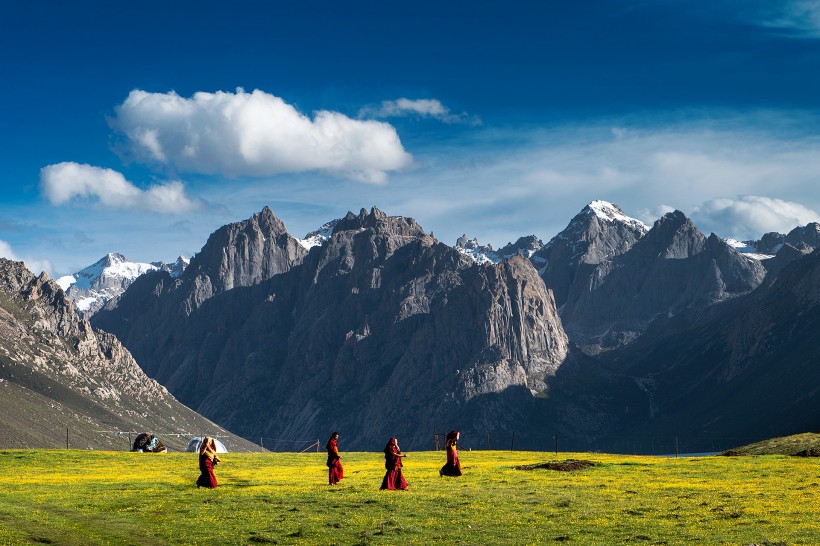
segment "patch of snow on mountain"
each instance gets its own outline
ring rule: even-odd
[[[772,258],[774,254],[762,254],[757,252],[756,246],[752,241],[743,242],[730,238],[723,238],[724,242],[749,258],[760,261]],[[777,246],[782,247],[782,244]]]
[[[468,239],[466,234],[458,239],[454,248],[464,255],[470,258],[478,264],[482,265],[487,263],[494,264],[500,263],[503,259],[493,250],[491,245],[480,245],[477,238]]]
[[[307,250],[316,246],[320,246],[332,236],[335,226],[339,220],[337,219],[329,222],[320,227],[318,230],[306,234],[304,239],[297,239],[298,243]]]
[[[76,278],[72,275],[66,275],[68,276],[63,276],[59,278],[55,281],[63,290],[64,292],[68,290],[68,288],[76,282]]]
[[[599,218],[605,221],[610,222],[618,221],[637,228],[645,232],[649,231],[650,227],[641,221],[625,215],[618,205],[601,200],[595,200],[587,205],[592,212]]]
[[[92,292],[93,296],[84,297],[79,299],[74,302],[76,308],[83,312],[87,312],[95,302],[97,302],[101,299],[101,295],[94,292]]]

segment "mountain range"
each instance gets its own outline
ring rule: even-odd
[[[779,272],[808,258],[816,246],[817,225],[810,224],[786,235],[770,234],[741,246],[713,235],[705,236],[679,210],[665,215],[651,227],[627,216],[615,205],[597,200],[583,209],[562,232],[544,245],[532,235],[496,251],[464,236],[452,247],[436,240],[409,217],[389,216],[375,208],[332,221],[306,239],[295,239],[269,209],[215,232],[179,278],[159,270],[144,275],[92,317],[93,325],[116,334],[145,370],[189,406],[243,436],[310,438],[332,429],[345,429],[350,447],[372,449],[399,430],[411,445],[426,446],[435,430],[456,424],[474,438],[527,430],[545,439],[549,432],[581,445],[612,434],[651,429],[669,419],[694,437],[709,433],[701,418],[675,404],[674,374],[663,371],[673,349],[689,355],[702,339],[680,325],[702,324],[725,309],[761,305],[763,292],[778,289]],[[787,312],[768,318],[782,328],[801,319]],[[774,408],[794,405],[787,391],[774,395]],[[741,398],[727,398],[725,413],[742,412]],[[636,347],[655,358],[646,361],[635,356]],[[808,392],[808,404],[818,405],[818,397]],[[642,366],[624,365],[625,355]],[[761,423],[750,418],[747,431]]]
[[[84,311],[76,312],[57,284],[8,264],[0,273],[7,287],[2,301],[8,317],[0,337],[4,373],[16,387],[2,398],[8,408],[27,398],[26,407],[57,407],[40,385],[60,386],[59,404],[75,403],[77,420],[121,429],[131,422],[158,430],[211,421],[243,437],[264,437],[299,442],[342,429],[348,449],[377,449],[389,436],[400,435],[409,449],[430,448],[433,434],[458,427],[475,447],[517,446],[542,450],[560,437],[564,448],[629,450],[612,439],[685,435],[691,447],[709,449],[710,439],[785,434],[818,428],[816,328],[819,224],[804,225],[787,234],[767,233],[760,240],[740,242],[704,234],[680,211],[669,212],[650,226],[625,215],[617,205],[595,200],[545,245],[533,234],[496,250],[464,235],[452,247],[439,241],[411,218],[388,215],[375,208],[333,220],[301,239],[292,236],[270,209],[216,230],[186,268],[132,263],[113,253],[71,278],[77,307],[81,288],[98,299]],[[43,432],[17,413],[18,444],[54,439],[55,426]],[[78,350],[77,330],[98,350]],[[147,400],[163,400],[163,411],[144,409]],[[45,328],[37,316],[63,316]],[[132,382],[150,386],[151,394],[135,392]],[[86,369],[82,382],[65,370]]]

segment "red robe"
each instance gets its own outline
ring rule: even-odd
[[[440,470],[440,474],[448,476],[461,476],[462,474],[458,454],[456,442],[452,442],[446,446],[447,462]]]
[[[217,481],[214,474],[214,462],[205,454],[200,454],[199,459],[199,466],[201,473],[196,483],[198,487],[217,488]]]
[[[408,487],[407,483],[402,474],[401,452],[394,446],[385,450],[385,463],[386,473],[383,479],[380,489],[397,490],[395,489],[403,490]]]
[[[344,478],[343,469],[340,459],[337,443],[335,439],[330,439],[327,444],[326,447],[328,454],[327,463],[326,463],[329,469],[329,484],[334,485]]]

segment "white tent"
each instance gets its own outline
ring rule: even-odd
[[[201,437],[195,437],[190,440],[188,445],[186,449],[187,452],[198,452],[203,438]],[[215,438],[214,439],[217,453],[227,453],[228,451],[222,442]]]

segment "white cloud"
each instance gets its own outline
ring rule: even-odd
[[[416,99],[400,98],[395,100],[385,100],[378,107],[370,106],[362,108],[359,113],[360,118],[374,117],[378,118],[401,117],[412,116],[433,118],[448,124],[460,124],[481,125],[480,117],[470,115],[466,113],[455,114],[437,99]]]
[[[38,275],[42,272],[45,272],[50,275],[53,275],[53,268],[51,262],[46,259],[37,259],[28,257],[24,258],[20,258],[13,250],[10,244],[0,239],[0,258],[4,258],[15,261],[23,261],[26,267],[33,272]]]
[[[705,226],[716,225],[731,228],[730,234],[761,234],[773,231],[783,233],[787,233],[796,226],[820,221],[820,214],[813,210],[799,203],[761,196],[743,195],[736,198],[719,198],[710,200],[692,210],[691,215],[698,224]]]
[[[233,176],[266,176],[280,173],[318,171],[370,183],[385,183],[389,173],[411,165],[412,156],[404,150],[395,128],[384,122],[352,119],[338,112],[318,111],[311,119],[280,98],[259,90],[247,93],[240,88],[236,92],[196,93],[189,99],[173,93],[151,93],[134,89],[124,102],[116,108],[116,116],[111,122],[113,128],[126,136],[129,151],[139,159],[162,164],[187,172]]]
[[[130,182],[119,172],[109,169],[71,162],[64,162],[43,167],[40,174],[40,185],[42,194],[54,205],[61,205],[75,198],[95,198],[103,207],[121,209],[138,209],[162,213],[179,214],[188,213],[201,207],[201,202],[187,196],[182,182],[176,181],[153,185],[144,191]]]

